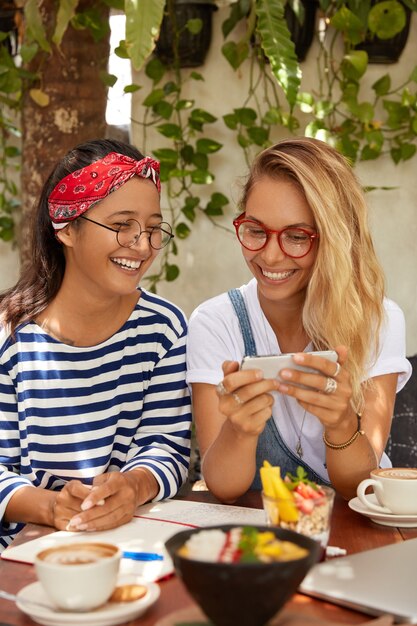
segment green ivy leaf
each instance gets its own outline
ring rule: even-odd
[[[357,80],[361,78],[366,71],[368,64],[368,56],[366,51],[360,50],[351,50],[348,54],[344,55],[341,67],[343,74],[348,78],[353,80]]]
[[[99,8],[96,6],[90,6],[85,10],[75,15],[71,21],[73,28],[80,30],[85,29],[89,30],[95,42],[99,41],[105,37],[109,32],[109,25],[108,21],[103,20]]]
[[[126,85],[123,90],[125,94],[126,93],[134,93],[142,88],[142,86],[133,83],[129,85]]]
[[[153,82],[158,83],[164,75],[166,71],[166,67],[163,64],[159,59],[155,57],[148,62],[145,68],[145,73]]]
[[[198,72],[194,71],[192,71],[190,75],[190,78],[197,81],[204,81],[204,78],[202,74]]]
[[[202,30],[203,25],[203,21],[199,18],[195,18],[193,19],[189,19],[186,24],[187,29],[191,34],[196,35]]]
[[[144,100],[142,104],[146,107],[151,107],[165,98],[165,93],[163,89],[160,88],[152,90]]]
[[[183,213],[190,222],[194,222],[196,217],[196,215],[195,210],[191,207],[184,207],[181,209]]]
[[[181,157],[184,161],[185,163],[190,164],[193,162],[194,152],[194,148],[189,144],[187,144],[181,148],[180,153]]]
[[[116,75],[110,74],[106,71],[100,71],[99,74],[100,78],[104,85],[108,86],[109,87],[113,87],[117,81],[118,79]]]
[[[390,151],[390,153],[391,157],[395,164],[397,164],[400,162],[401,158],[401,149],[399,148],[392,148]]]
[[[22,59],[22,61],[26,64],[30,62],[35,56],[38,51],[39,47],[37,43],[33,42],[31,43],[23,43],[20,48],[20,55]]]
[[[120,40],[119,45],[115,48],[114,53],[115,51],[116,56],[122,59],[129,59],[129,55],[126,48],[126,44],[125,40]]]
[[[158,102],[152,107],[155,114],[163,118],[164,119],[169,120],[171,117],[173,110],[173,105],[167,101],[163,100],[164,101]]]
[[[165,277],[167,281],[167,282],[171,282],[175,280],[176,280],[180,273],[179,267],[177,265],[173,264],[167,264],[165,268]]]
[[[180,222],[176,227],[175,232],[176,236],[180,239],[186,239],[191,233],[191,231],[188,225],[183,222]]]
[[[168,138],[176,140],[181,140],[182,136],[182,132],[180,126],[173,124],[165,123],[167,124],[163,124],[156,126],[159,133]]]
[[[282,117],[279,108],[275,107],[270,107],[263,117],[263,122],[266,124],[271,126],[280,124],[281,122]]]
[[[198,152],[193,154],[191,162],[197,169],[202,170],[207,170],[209,165],[209,160],[207,155],[202,153]]]
[[[222,207],[228,204],[229,204],[229,199],[223,194],[219,192],[214,192],[211,196],[211,200],[207,206],[218,207]]]
[[[208,185],[212,183],[214,180],[214,178],[212,174],[206,170],[195,170],[191,172],[191,179],[193,183],[198,184]]]
[[[352,114],[356,116],[361,123],[367,123],[371,122],[374,118],[374,108],[371,103],[365,102],[363,103],[349,103],[348,107]]]
[[[186,110],[192,108],[194,104],[194,100],[188,99],[181,99],[176,103],[175,108],[178,111],[182,110]]]
[[[202,123],[201,124],[209,123],[213,123],[218,120],[215,116],[201,108],[196,108],[191,112],[190,119],[191,119],[195,121]]]
[[[178,154],[175,150],[167,148],[160,148],[162,149],[157,149],[153,151],[154,156],[162,163],[168,163],[176,166],[178,158]]]
[[[231,41],[224,44],[221,49],[223,55],[232,67],[236,71],[244,61],[248,58],[249,54],[249,47],[247,43],[243,41],[237,42]]]
[[[342,8],[334,14],[330,21],[331,26],[337,30],[341,31],[344,35],[346,40],[350,41],[352,45],[356,45],[364,40],[366,35],[366,28],[360,19],[346,6],[342,6]]]
[[[401,157],[403,161],[408,160],[412,158],[415,154],[417,149],[415,145],[413,144],[407,143],[403,143],[401,146]]]
[[[406,15],[404,7],[396,0],[387,0],[382,2],[376,3],[370,8],[368,19],[368,26],[370,31],[380,39],[390,39],[403,30],[406,24]]]
[[[372,89],[375,91],[376,95],[381,96],[385,95],[389,92],[391,85],[391,79],[389,74],[385,74],[372,85]]]
[[[223,120],[225,124],[228,128],[232,130],[236,130],[238,125],[238,121],[237,116],[234,112],[233,114],[227,114],[223,116]]]
[[[239,123],[244,126],[248,127],[252,126],[255,122],[257,118],[257,114],[255,110],[251,108],[246,107],[238,108],[233,110]]]
[[[212,154],[218,151],[222,148],[222,144],[212,139],[207,138],[197,139],[196,148],[198,152],[205,154]]]
[[[269,136],[269,132],[266,128],[260,127],[252,127],[248,128],[247,132],[253,143],[259,146],[264,146],[268,140]]]
[[[399,128],[402,124],[407,122],[409,118],[410,113],[408,108],[403,106],[402,104],[391,100],[383,100],[383,106],[388,114],[387,124],[391,129],[395,129]]]
[[[12,158],[13,158],[17,157],[21,155],[21,152],[18,147],[14,146],[6,146],[4,152],[7,157]]]

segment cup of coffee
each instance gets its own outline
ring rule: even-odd
[[[362,481],[358,486],[357,491],[357,495],[360,501],[369,509],[376,512],[400,515],[417,515],[417,468],[382,468],[371,471],[370,478]],[[375,496],[379,504],[373,503],[365,492],[368,487],[373,487]]]
[[[88,611],[98,607],[106,602],[116,586],[121,556],[121,551],[117,546],[112,544],[88,542],[83,543],[71,543],[46,549],[37,554],[35,558],[35,569],[40,582],[51,602],[59,608],[68,611]]]

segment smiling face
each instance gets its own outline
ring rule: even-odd
[[[301,258],[292,258],[288,256],[281,250],[276,235],[271,235],[263,249],[258,251],[249,251],[242,246],[242,253],[249,268],[258,282],[258,292],[261,301],[286,302],[301,305],[304,301],[306,288],[310,279],[317,252],[317,241],[315,241],[309,253]],[[246,218],[260,222],[269,229],[280,230],[290,226],[304,228],[310,231],[315,231],[316,227],[313,214],[304,196],[295,184],[285,179],[275,179],[265,176],[256,181],[247,198],[245,209]]]
[[[66,263],[65,278],[71,280],[77,285],[77,289],[88,289],[89,293],[100,296],[111,295],[121,296],[130,294],[135,291],[139,282],[159,252],[150,246],[149,237],[145,234],[141,235],[138,242],[129,248],[122,247],[117,243],[116,233],[86,220],[78,219],[76,224],[70,224],[60,238],[66,247]],[[159,195],[155,186],[151,181],[134,176],[121,187],[109,195],[86,213],[86,217],[117,231],[128,219],[138,220],[142,231],[160,224],[162,220]]]

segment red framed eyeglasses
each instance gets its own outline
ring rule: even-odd
[[[266,228],[266,226],[259,222],[245,218],[244,212],[233,221],[237,237],[242,246],[251,251],[258,251],[263,249],[266,245],[271,235],[276,235],[278,243],[282,251],[288,256],[292,258],[301,258],[307,255],[310,251],[315,241],[319,238],[319,234],[303,228],[295,227],[287,227],[281,230],[275,230]]]

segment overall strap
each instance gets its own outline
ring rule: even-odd
[[[245,356],[256,356],[257,352],[256,345],[244,299],[239,289],[232,289],[227,292],[236,313],[240,326],[245,348]]]

